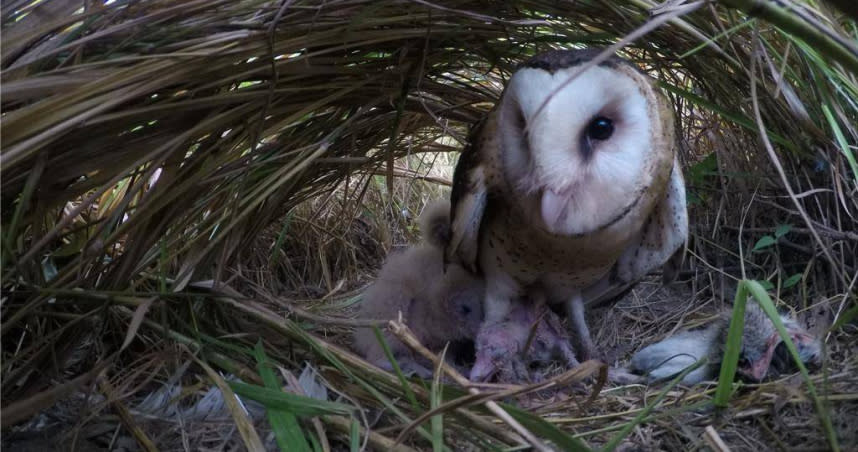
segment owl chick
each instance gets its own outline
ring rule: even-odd
[[[631,367],[634,372],[646,374],[650,381],[665,379],[675,375],[703,358],[707,358],[707,363],[686,375],[681,382],[689,385],[716,378],[723,359],[732,310],[728,309],[720,314],[717,320],[706,328],[686,331],[641,349],[632,357]],[[756,302],[747,302],[738,370],[740,376],[752,381],[762,381],[771,371],[782,373],[787,371],[792,360],[772,322]],[[821,343],[787,315],[781,315],[781,319],[798,351],[801,361],[806,364],[817,364],[821,356]]]
[[[483,334],[501,339],[490,343],[482,342],[477,344],[477,359],[471,371],[471,379],[477,381],[485,380],[494,373],[498,373],[498,381],[519,381],[532,379],[529,370],[533,366],[556,360],[570,366],[579,365],[573,350],[565,336],[560,319],[545,303],[544,293],[540,290],[530,291],[532,300],[518,299],[512,301],[511,309],[507,316],[500,322],[489,325]],[[513,348],[521,358],[512,360],[502,352]],[[491,347],[500,348],[501,352],[486,349],[482,347]]]
[[[486,280],[485,321],[477,338],[477,349],[499,354],[478,360],[515,355],[497,344],[517,343],[495,326],[510,314],[512,300],[527,294],[526,287],[544,287],[550,304],[564,304],[583,359],[597,355],[584,316],[584,297],[596,298],[635,281],[667,261],[684,244],[688,233],[684,185],[676,157],[672,109],[649,77],[618,56],[580,71],[600,50],[558,50],[540,54],[523,63],[512,76],[496,106],[483,123],[476,126],[455,170],[451,200],[452,232],[444,257],[483,275]]]
[[[400,312],[404,321],[424,346],[434,351],[440,351],[448,341],[455,347],[474,340],[483,317],[484,286],[482,281],[460,266],[453,264],[444,269],[442,248],[449,238],[449,202],[443,201],[428,205],[419,219],[424,242],[389,257],[375,280],[363,293],[358,318],[385,320],[397,319]],[[428,361],[413,355],[411,350],[386,331],[384,336],[403,372],[427,378],[432,375]],[[367,360],[387,370],[393,370],[371,328],[357,328],[354,335],[354,346]]]

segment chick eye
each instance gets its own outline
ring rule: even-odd
[[[527,125],[525,117],[523,111],[520,110],[516,110],[515,119],[515,124],[518,129],[522,131],[526,128]]]
[[[599,140],[606,140],[612,136],[614,129],[613,121],[611,119],[600,116],[593,119],[588,126],[587,134],[590,139]]]
[[[470,314],[472,310],[471,307],[467,306],[468,305],[463,305],[462,307],[461,305],[461,310],[464,315],[466,315]]]

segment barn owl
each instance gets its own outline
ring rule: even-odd
[[[630,284],[665,262],[682,248],[688,234],[684,184],[676,157],[673,114],[668,100],[657,90],[652,79],[618,57],[584,68],[600,50],[553,50],[528,59],[512,75],[498,103],[483,122],[475,127],[455,169],[451,198],[451,237],[445,251],[445,262],[458,262],[486,279],[485,319],[477,338],[477,349],[490,351],[497,356],[478,356],[488,362],[516,354],[497,344],[515,344],[497,324],[508,318],[514,302],[532,287],[544,289],[550,303],[565,305],[582,360],[597,355],[584,316],[584,298],[596,298]]]
[[[424,243],[414,245],[399,253],[392,254],[386,261],[374,282],[364,291],[358,315],[360,319],[396,320],[401,312],[404,321],[423,345],[438,353],[448,342],[452,345],[447,355],[453,363],[458,357],[462,362],[470,360],[470,356],[450,356],[461,350],[467,355],[468,343],[472,344],[483,318],[483,304],[484,286],[482,280],[459,265],[443,266],[443,248],[449,237],[449,202],[441,201],[427,206],[420,218],[420,226]],[[400,367],[404,372],[426,378],[432,375],[430,363],[418,356],[389,333],[385,333],[385,338]],[[367,328],[357,328],[354,335],[354,346],[366,359],[387,370],[392,368],[373,332]]]
[[[688,373],[681,381],[686,384],[693,384],[706,380],[714,379],[718,374],[723,357],[732,310],[728,309],[720,313],[717,320],[707,327],[683,332],[643,348],[632,357],[631,370],[644,374],[652,381],[670,378],[703,358],[708,358],[706,364]],[[737,370],[742,377],[754,381],[761,381],[773,371],[782,372],[787,370],[792,359],[788,356],[786,348],[770,319],[755,302],[747,302],[746,307],[741,351]],[[799,353],[799,357],[804,364],[818,364],[822,349],[820,341],[805,330],[794,320],[782,314],[781,319]]]

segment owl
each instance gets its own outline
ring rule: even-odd
[[[472,131],[455,170],[451,200],[451,235],[444,252],[445,262],[455,262],[486,278],[485,318],[477,338],[477,350],[486,350],[497,356],[480,356],[476,359],[490,362],[517,356],[514,349],[521,346],[519,339],[506,337],[508,329],[498,328],[519,300],[533,299],[527,295],[534,287],[546,294],[549,303],[563,305],[582,360],[597,356],[584,315],[585,301],[603,297],[631,284],[661,265],[683,250],[688,228],[684,186],[676,155],[673,110],[652,79],[630,63],[615,56],[596,65],[588,64],[601,50],[553,50],[533,57],[517,67],[494,109]]]

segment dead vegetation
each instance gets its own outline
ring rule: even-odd
[[[719,449],[719,440],[734,450],[850,450],[858,447],[858,368],[856,280],[858,273],[858,26],[849,2],[833,2],[844,9],[799,0],[667,2],[644,0],[571,2],[383,1],[107,1],[4,1],[2,13],[2,341],[2,445],[11,449],[235,450],[260,448],[291,450],[391,449],[406,426],[429,410],[464,396],[403,437],[399,449],[502,449],[523,443],[507,424],[511,419],[552,447],[575,450],[637,446],[644,450]],[[734,297],[739,277],[765,281],[780,308],[795,311],[827,339],[824,366],[810,374],[833,424],[827,429],[800,376],[736,388],[728,409],[713,409],[713,387],[607,387],[592,399],[593,380],[558,391],[544,388],[510,399],[511,392],[535,388],[488,388],[481,399],[452,386],[407,381],[369,366],[347,350],[357,296],[389,250],[415,239],[414,221],[425,201],[442,195],[467,127],[488,111],[514,65],[530,54],[553,47],[619,45],[623,53],[658,78],[676,105],[693,232],[690,258],[677,284],[665,289],[644,281],[616,305],[593,311],[594,336],[619,359],[676,329],[701,323]],[[580,381],[597,367],[586,366],[559,379]],[[506,420],[484,406],[485,399],[495,397]]]

